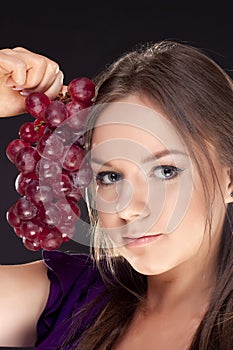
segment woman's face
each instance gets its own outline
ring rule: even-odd
[[[185,145],[174,128],[165,116],[145,99],[132,95],[120,101],[109,104],[98,119],[93,135],[91,154],[91,164],[96,180],[96,192],[95,203],[101,226],[121,255],[139,272],[147,275],[158,274],[169,270],[198,255],[202,256],[207,250],[208,242],[208,233],[204,235],[206,217],[210,208],[205,202],[204,192],[201,180]],[[218,191],[212,206],[214,217],[212,232],[211,244],[217,243],[221,231],[225,213],[224,203]],[[222,189],[225,194],[228,179],[226,171],[214,160]],[[200,154],[199,158],[204,177],[211,191],[213,187],[210,174],[204,159]]]

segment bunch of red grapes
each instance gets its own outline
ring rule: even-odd
[[[25,98],[25,109],[33,117],[32,121],[26,122],[20,126],[18,133],[19,137],[11,141],[6,148],[6,154],[8,158],[18,169],[19,173],[15,181],[15,189],[21,197],[8,210],[6,216],[9,225],[13,228],[16,235],[21,238],[24,245],[29,250],[36,251],[41,249],[52,250],[59,248],[62,243],[70,240],[74,236],[76,228],[76,222],[80,219],[81,211],[78,203],[82,197],[83,189],[91,183],[92,173],[85,159],[85,147],[84,143],[86,119],[95,93],[95,86],[92,80],[85,77],[74,78],[68,85],[66,94],[61,93],[56,99],[52,100],[45,94],[40,92],[32,92]]]

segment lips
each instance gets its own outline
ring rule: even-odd
[[[163,235],[164,234],[154,234],[150,235],[146,235],[137,237],[135,236],[129,236],[123,237],[123,241],[125,245],[136,246],[144,245],[149,243],[157,239]]]

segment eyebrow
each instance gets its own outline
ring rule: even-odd
[[[162,150],[153,154],[151,154],[147,157],[142,159],[142,164],[147,163],[156,159],[158,159],[168,155],[179,155],[188,156],[187,154],[181,151],[177,150],[169,150],[165,149],[163,150]],[[110,162],[105,162],[100,159],[94,157],[90,159],[91,163],[95,163],[101,165],[106,165],[110,164],[111,160]]]
[[[161,158],[168,155],[179,155],[188,156],[187,154],[181,151],[177,150],[171,150],[165,149],[150,155],[142,160],[142,162],[143,164],[154,160],[157,159]]]

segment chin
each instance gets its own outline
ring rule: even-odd
[[[152,259],[146,259],[148,258],[143,259],[142,257],[134,257],[136,256],[126,257],[125,255],[125,258],[133,268],[135,270],[140,273],[144,275],[159,275],[167,272],[173,268],[174,268],[174,266],[170,264],[170,266],[167,262],[163,264],[161,264],[163,263],[155,260],[158,260],[154,258]]]

